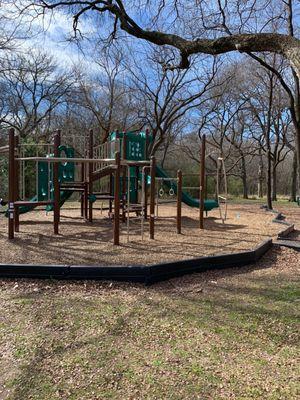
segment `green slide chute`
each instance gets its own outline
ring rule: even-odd
[[[199,208],[199,199],[194,198],[187,193],[183,191],[182,192],[182,201],[189,206]],[[215,200],[205,200],[204,203],[204,210],[206,211],[210,211],[215,208],[218,208],[219,206],[218,202]],[[169,179],[169,178],[168,174],[161,168],[162,167],[156,166],[156,176],[163,178]],[[166,180],[164,183],[169,189],[172,187],[176,194],[177,192],[177,184],[173,181]]]

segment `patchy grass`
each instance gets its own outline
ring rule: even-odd
[[[287,249],[272,251],[255,269],[251,267],[191,275],[147,288],[138,285],[86,282],[73,283],[45,281],[0,281],[0,400],[46,400],[67,399],[72,400],[137,399],[296,399],[298,392],[297,369],[298,340],[299,284],[297,266],[300,260],[299,254]]]
[[[243,204],[243,205],[247,204],[252,205],[250,204],[266,205],[267,203],[267,198],[264,196],[263,198],[259,198],[255,196],[251,196],[250,195],[248,199],[242,199],[244,198],[231,196],[230,195],[229,204]],[[273,207],[275,209],[282,207],[282,206],[290,208],[299,208],[298,204],[296,202],[292,202],[286,197],[281,197],[279,195],[277,201],[272,201]]]

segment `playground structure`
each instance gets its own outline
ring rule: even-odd
[[[169,177],[163,169],[156,165],[155,157],[149,157],[150,146],[153,139],[149,131],[143,132],[113,132],[106,143],[94,145],[94,136],[93,131],[89,132],[88,139],[79,151],[73,147],[62,144],[62,136],[60,130],[55,134],[53,144],[36,144],[35,156],[25,156],[27,145],[21,143],[12,128],[9,132],[9,145],[0,148],[0,154],[8,154],[9,168],[9,186],[7,215],[8,219],[8,239],[13,239],[20,226],[20,214],[26,213],[40,206],[45,207],[47,212],[53,212],[54,234],[59,234],[60,210],[64,203],[76,192],[80,193],[81,209],[81,216],[92,224],[94,217],[94,210],[93,206],[96,201],[108,203],[108,214],[113,222],[113,245],[120,245],[120,222],[127,222],[127,235],[129,241],[131,215],[135,213],[141,224],[141,234],[143,238],[145,221],[149,219],[149,233],[150,239],[154,239],[155,229],[155,220],[158,215],[158,206],[159,192],[156,187],[162,184],[168,188],[170,194],[176,196],[177,210],[176,220],[177,234],[181,234],[182,216],[182,201],[190,206],[199,208],[199,228],[204,229],[204,212],[219,207],[222,221],[226,220],[226,210],[223,216],[220,208],[222,200],[227,208],[226,197],[221,196],[217,190],[217,199],[213,200],[206,199],[205,182],[206,178],[205,169],[205,150],[206,140],[204,135],[202,140],[201,155],[199,198],[194,198],[182,190],[182,173],[179,169],[176,178]],[[26,163],[33,163],[35,167],[36,195],[26,200],[25,175]],[[226,176],[223,162],[224,178]],[[217,173],[217,183],[219,178]]]

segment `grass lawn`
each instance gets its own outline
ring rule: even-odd
[[[0,280],[0,399],[20,400],[67,399],[71,400],[132,399],[296,399],[299,394],[297,356],[298,348],[299,276],[296,271],[300,261],[299,254],[287,249],[278,249],[271,252],[255,267],[203,273],[183,277],[149,287],[129,284],[94,282],[65,282],[18,280]]]
[[[257,204],[266,205],[267,203],[267,199],[266,197],[260,198],[255,197],[250,195],[248,199],[244,199],[240,197],[230,197],[229,202],[229,204]],[[288,197],[280,197],[279,195],[277,201],[272,201],[273,208],[276,210],[282,206],[294,208],[299,208],[298,203],[289,201]]]

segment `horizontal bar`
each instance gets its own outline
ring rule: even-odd
[[[63,191],[81,192],[84,192],[85,190],[84,188],[74,187],[64,186],[60,186],[60,189]]]
[[[183,186],[182,189],[196,189],[194,190],[198,189],[199,191],[200,187],[199,186],[195,187]]]
[[[154,178],[158,181],[171,181],[176,180],[177,182],[178,178],[174,177],[175,178],[169,178],[159,177]]]
[[[199,177],[200,174],[198,173],[185,173],[184,172],[183,177],[191,176],[195,176]],[[205,175],[208,176],[216,176],[216,173],[212,172],[206,172]]]
[[[113,200],[114,198],[114,196],[106,195],[101,195],[93,193],[92,193],[97,199],[98,200]]]
[[[25,144],[23,143],[18,145],[19,148],[26,147],[38,147],[42,148],[45,147],[50,148],[55,146],[52,144]]]
[[[61,157],[63,158],[51,157],[21,157],[19,158],[15,158],[15,161],[42,161],[50,163],[62,163],[71,162],[75,163],[79,162],[84,163],[94,163],[101,162],[110,163],[115,162],[115,159],[102,159],[82,158],[67,158]]]
[[[0,154],[5,154],[9,152],[9,146],[4,146],[0,147]],[[17,150],[16,148],[15,151]]]
[[[65,187],[69,186],[76,187],[74,186],[82,187],[86,184],[85,183],[84,181],[80,182],[73,182],[69,181],[71,182],[65,182],[61,184],[61,186],[65,186]]]
[[[9,151],[9,146],[4,146],[0,147],[0,153],[4,153]]]
[[[127,166],[125,165],[132,166],[148,166],[150,165],[150,161],[146,160],[141,161],[127,160],[121,160],[121,165]]]
[[[18,206],[41,206],[53,204],[53,201],[17,201],[13,203],[15,204],[13,205]]]

